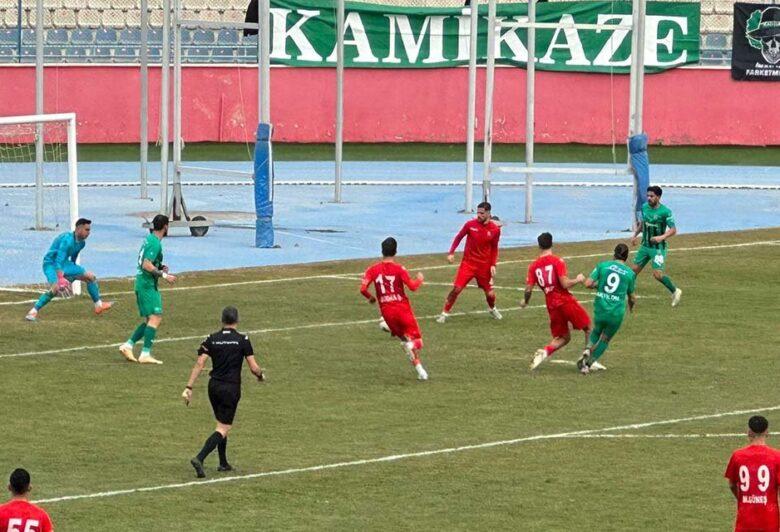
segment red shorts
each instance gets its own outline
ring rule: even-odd
[[[421,333],[417,321],[411,308],[398,308],[389,307],[381,309],[382,315],[392,335],[403,339],[412,340],[421,339]]]
[[[584,330],[590,328],[590,318],[587,312],[575,299],[553,309],[548,309],[550,320],[550,328],[553,337],[565,337],[569,332],[569,323],[576,330]]]
[[[493,283],[490,266],[478,265],[473,265],[465,262],[461,262],[454,281],[454,286],[460,289],[464,288],[472,279],[476,279],[477,285],[482,289],[486,291],[492,289]]]

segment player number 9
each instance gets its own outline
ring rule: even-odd
[[[614,293],[617,289],[620,283],[620,278],[618,274],[613,272],[608,275],[604,289],[605,292],[610,294]]]

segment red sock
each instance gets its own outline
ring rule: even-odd
[[[413,340],[413,348],[416,352],[416,350],[420,350],[423,346],[423,344],[422,340],[418,338],[418,339]]]
[[[552,355],[557,349],[557,348],[551,345],[547,345],[544,349],[546,352],[548,357]]]
[[[454,305],[457,298],[457,296],[456,296],[451,299],[448,297],[445,302],[444,309],[443,307],[443,312],[448,313],[449,313],[452,308]]]
[[[412,361],[413,366],[418,366],[422,363],[421,362],[419,358],[415,352],[415,357]]]
[[[496,298],[496,297],[495,293],[486,293],[486,298],[488,306],[492,309],[495,308]]]

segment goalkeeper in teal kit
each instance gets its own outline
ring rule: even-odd
[[[94,304],[94,311],[97,316],[110,309],[114,303],[101,301],[98,284],[95,275],[76,263],[78,255],[84,248],[91,231],[91,221],[81,217],[76,223],[74,232],[64,232],[56,237],[43,259],[43,272],[49,285],[49,290],[42,294],[31,310],[26,315],[27,321],[36,321],[40,310],[57,295],[69,295],[71,291],[71,283],[77,280],[87,283],[87,290]]]

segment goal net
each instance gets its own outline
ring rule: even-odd
[[[76,114],[58,114],[0,117],[0,181],[6,214],[12,220],[19,220],[20,229],[63,231],[73,227],[78,217],[77,165],[76,144]]]

